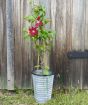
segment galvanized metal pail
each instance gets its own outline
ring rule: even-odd
[[[40,103],[44,103],[51,99],[52,91],[53,86],[54,74],[50,73],[49,75],[44,75],[42,74],[42,70],[36,70],[32,72],[33,83],[34,89],[34,96],[37,102]]]

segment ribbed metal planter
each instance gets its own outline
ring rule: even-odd
[[[51,72],[50,75],[46,76],[48,75],[42,75],[42,71],[40,70],[35,70],[37,71],[33,71],[32,74],[33,80],[34,92],[34,96],[37,102],[40,103],[44,103],[51,99],[52,92],[53,82],[54,76]]]

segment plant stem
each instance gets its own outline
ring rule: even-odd
[[[40,58],[39,60],[40,54],[39,49],[38,51],[38,59],[37,63],[38,65],[37,69],[39,69],[40,63],[39,65]],[[39,45],[39,41],[38,39],[38,43]]]
[[[39,65],[39,50],[38,52],[38,63],[37,61],[38,64]],[[39,66],[37,68],[38,70],[39,68]]]
[[[45,50],[45,43],[43,41],[44,49],[44,54],[43,52],[44,56],[43,60],[44,66],[45,68],[46,65],[46,59],[45,55],[46,57]]]

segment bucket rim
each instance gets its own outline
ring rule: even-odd
[[[49,74],[47,75],[43,74],[42,70],[43,71],[44,70],[40,69],[38,70],[32,70],[32,72],[30,72],[34,75],[41,76],[53,76],[54,74],[54,72],[50,70],[49,69]],[[35,71],[37,71],[41,72],[39,73]]]

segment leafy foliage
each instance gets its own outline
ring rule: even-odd
[[[46,18],[46,8],[44,6],[40,5],[35,5],[32,10],[32,15],[30,16],[26,16],[23,18],[31,24],[31,27],[27,27],[29,28],[27,29],[24,28],[23,32],[24,30],[24,39],[30,39],[33,43],[33,45],[36,50],[38,54],[38,59],[40,56],[43,57],[45,52],[50,51],[51,42],[53,38],[54,33],[55,34],[52,30],[46,29],[46,23],[47,25],[50,21],[51,23],[51,20]],[[39,65],[39,58],[38,60],[38,65]],[[36,66],[36,67],[40,67],[38,66]]]

